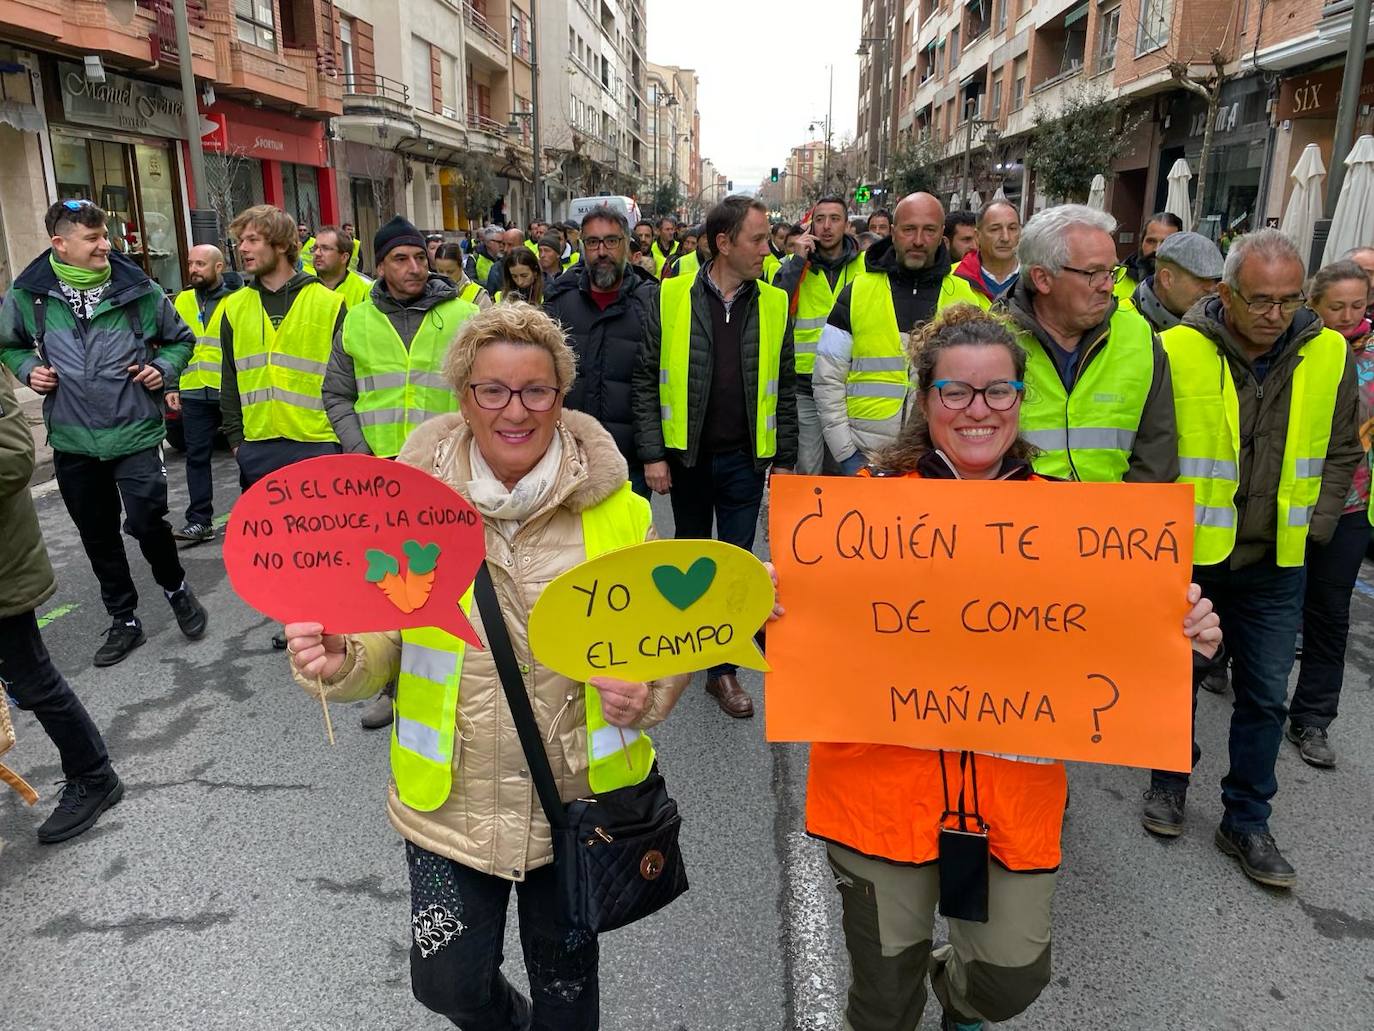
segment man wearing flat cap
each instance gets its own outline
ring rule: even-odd
[[[1131,298],[1133,305],[1158,333],[1179,325],[1184,314],[1200,299],[1215,292],[1223,274],[1223,258],[1217,246],[1208,238],[1193,232],[1179,232],[1166,237],[1155,253],[1155,272],[1140,282]]]

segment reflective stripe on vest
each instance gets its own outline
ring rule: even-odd
[[[201,310],[197,302],[194,289],[187,289],[177,294],[173,306],[196,335],[196,344],[190,359],[179,379],[179,389],[183,391],[208,388],[219,391],[222,380],[222,354],[220,332],[224,309],[223,300],[216,304],[208,324],[201,323]]]
[[[234,359],[242,405],[244,435],[246,440],[286,439],[307,442],[333,442],[338,440],[324,411],[321,390],[338,315],[344,304],[343,297],[314,281],[297,293],[280,325],[274,328],[264,309],[258,291],[248,285],[228,296],[221,305],[233,329]]]
[[[373,281],[356,272],[349,270],[338,286],[333,291],[343,297],[347,308],[351,309],[360,305],[368,300],[373,285]]]
[[[852,340],[850,367],[846,379],[846,410],[850,420],[883,422],[899,415],[910,386],[910,377],[904,337],[898,326],[889,278],[886,272],[863,272],[855,280],[851,289],[850,313]],[[944,277],[936,307],[937,312],[958,303],[976,303],[976,295],[966,281],[951,275]]]
[[[665,447],[685,452],[688,445],[688,381],[690,361],[692,320],[691,290],[697,277],[675,276],[664,279],[660,291],[661,348],[659,382],[661,425]],[[760,459],[776,454],[777,412],[781,353],[787,320],[788,298],[786,292],[761,281],[755,281],[758,292],[758,330],[759,350],[755,422],[755,455]]]
[[[1020,415],[1021,436],[1042,451],[1032,462],[1037,473],[1087,482],[1120,482],[1126,474],[1146,399],[1153,382],[1153,330],[1136,311],[1119,306],[1111,318],[1105,339],[1080,345],[1089,349],[1102,348],[1106,353],[1080,361],[1080,371],[1071,392],[1066,391],[1054,361],[1031,332],[1018,332],[1018,340],[1027,353],[1026,388]]]
[[[1210,565],[1225,561],[1234,547],[1239,519],[1234,497],[1239,486],[1240,422],[1238,394],[1228,364],[1217,345],[1203,333],[1182,324],[1160,334],[1170,363],[1178,436],[1180,481],[1194,484],[1195,564]],[[1337,332],[1324,330],[1301,347],[1291,386],[1284,452],[1276,495],[1276,561],[1279,566],[1296,567],[1304,564],[1308,529],[1319,494],[1337,395],[1349,347]]]
[[[840,270],[832,289],[825,271],[812,267],[803,271],[798,288],[794,325],[794,351],[796,372],[801,375],[812,375],[814,371],[816,352],[822,331],[841,290],[866,271],[864,256],[861,252]]]
[[[451,794],[455,763],[455,738],[466,644],[461,639],[433,627],[402,630],[400,671],[394,705],[395,717],[390,745],[391,768],[399,798],[409,808],[428,812],[439,808]],[[587,733],[588,779],[593,792],[604,792],[641,782],[653,765],[655,754],[651,738],[637,730],[612,728],[604,719],[599,693],[588,683],[584,688]],[[614,494],[581,514],[585,555],[589,559],[618,548],[643,543],[651,523],[650,506],[625,484]],[[473,593],[470,588],[460,603],[465,613],[471,613]]]
[[[475,305],[454,297],[433,307],[424,316],[408,349],[387,316],[370,300],[348,311],[343,326],[343,349],[353,359],[357,394],[355,406],[365,440],[374,455],[394,458],[413,429],[431,417],[459,410],[458,401],[441,370],[447,351],[462,323],[479,312]]]

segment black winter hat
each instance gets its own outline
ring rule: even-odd
[[[379,265],[389,251],[398,246],[414,246],[424,250],[426,246],[426,241],[418,229],[406,219],[398,215],[378,230],[374,237],[374,262]]]

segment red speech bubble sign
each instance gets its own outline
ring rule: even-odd
[[[437,478],[411,466],[371,456],[337,454],[294,463],[263,478],[240,497],[229,515],[223,552],[231,584],[238,595],[253,608],[279,622],[317,621],[330,633],[373,632],[425,626],[439,627],[477,647],[484,647],[459,605],[486,554],[482,518],[465,499]]]

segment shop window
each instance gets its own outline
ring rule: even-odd
[[[1119,7],[1102,13],[1099,19],[1099,32],[1095,72],[1099,73],[1112,69],[1115,63],[1115,56],[1118,38],[1121,9]]]
[[[283,162],[282,166],[283,190],[283,209],[294,216],[298,223],[304,223],[313,230],[320,227],[320,206],[317,171],[314,167]]]
[[[1172,15],[1172,0],[1141,0],[1136,45],[1136,56],[1168,45]]]
[[[237,37],[240,41],[274,51],[276,47],[276,27],[273,1],[269,0],[235,0],[235,9]]]

